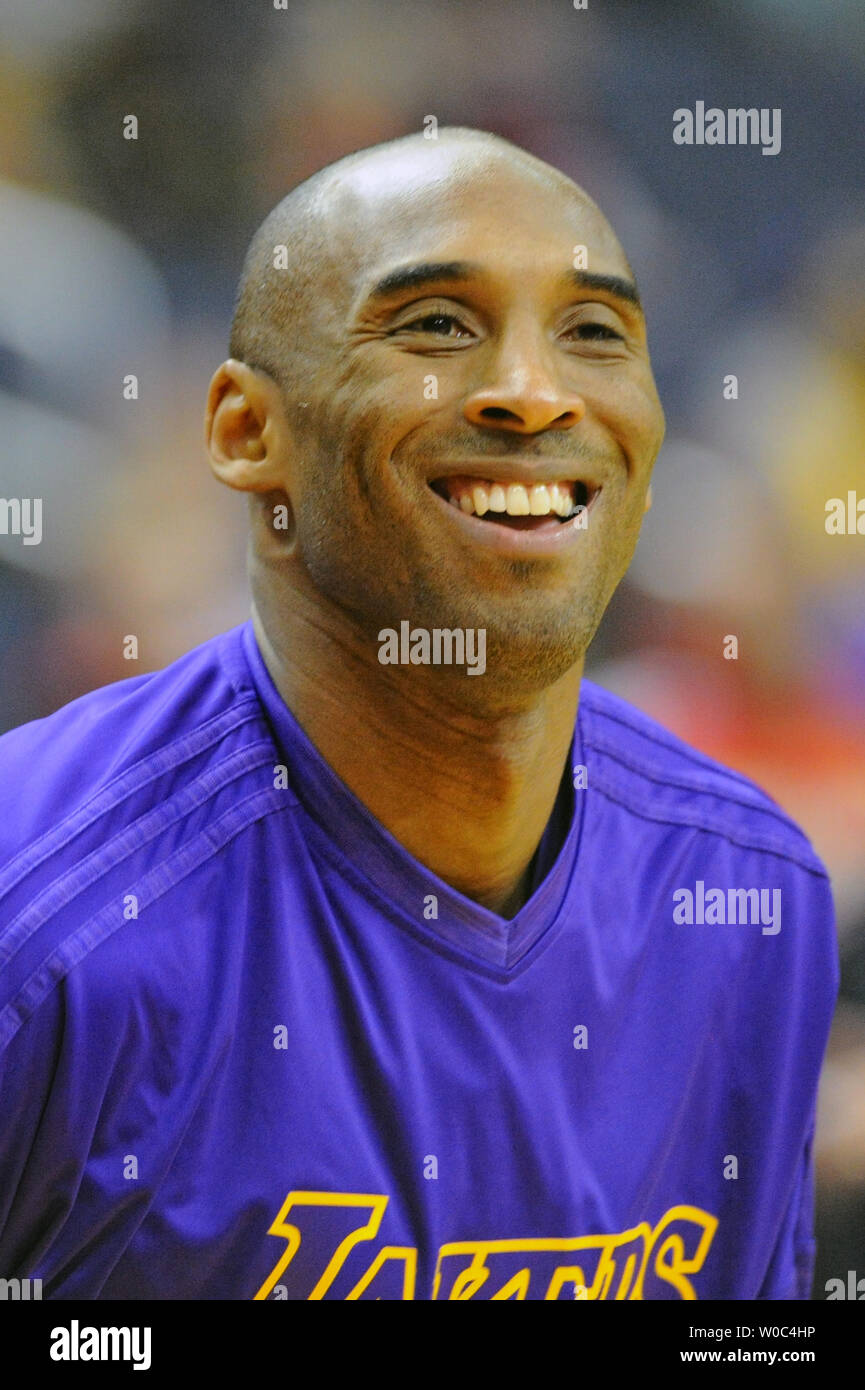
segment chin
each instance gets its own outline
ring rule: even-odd
[[[583,658],[595,630],[584,630],[581,625],[558,633],[522,631],[487,631],[487,675],[490,681],[524,691],[541,691],[556,683]]]

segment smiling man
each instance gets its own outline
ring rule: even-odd
[[[211,381],[205,428],[215,476],[249,496],[252,620],[158,672],[98,691],[0,741],[0,988],[0,1275],[42,1278],[45,1297],[214,1299],[807,1298],[813,1257],[811,1149],[817,1081],[838,982],[827,874],[802,834],[767,796],[582,677],[585,652],[636,545],[664,429],[634,274],[598,207],[565,176],[499,138],[456,128],[371,148],[330,166],[291,192],[258,229],[243,269],[228,358]],[[448,658],[483,633],[484,671]],[[406,638],[381,660],[385,633]],[[760,904],[777,903],[767,932]]]

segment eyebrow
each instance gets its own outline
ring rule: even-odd
[[[455,261],[419,263],[400,267],[389,273],[373,287],[369,297],[373,299],[386,297],[403,290],[418,288],[430,283],[448,280],[453,281],[465,281],[480,273],[481,267],[470,262]]]
[[[636,284],[630,280],[619,276],[575,269],[572,273],[572,281],[580,288],[594,289],[606,292],[633,305],[638,309],[642,308],[640,297]]]
[[[443,281],[464,282],[483,273],[483,267],[475,263],[463,261],[416,263],[396,268],[381,279],[371,290],[369,296],[371,300],[386,298],[402,291],[415,289]],[[631,280],[615,275],[575,269],[567,277],[569,282],[579,288],[599,290],[641,309],[642,305],[636,284]]]

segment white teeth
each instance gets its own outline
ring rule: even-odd
[[[457,484],[455,492],[448,497],[449,504],[459,507],[465,514],[475,514],[482,517],[488,512],[503,513],[513,516],[538,516],[556,515],[564,520],[574,513],[573,484],[553,482],[546,484],[505,484],[480,481]]]
[[[520,484],[511,484],[507,491],[507,513],[513,516],[530,514],[529,498],[526,487]]]
[[[552,508],[558,516],[564,518],[570,515],[572,508],[572,503],[568,489],[557,484],[553,484],[550,489],[551,503]]]
[[[479,516],[483,516],[489,508],[489,499],[486,489],[480,485],[476,485],[472,491],[472,496],[475,513]]]
[[[547,515],[551,509],[551,499],[550,492],[546,485],[540,484],[532,486],[529,496],[530,515],[539,516]]]

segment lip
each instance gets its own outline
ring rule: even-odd
[[[582,473],[578,459],[540,459],[534,462],[509,458],[485,458],[470,460],[463,460],[441,469],[427,479],[428,486],[443,479],[463,476],[493,481],[522,484],[528,487],[533,485],[576,480],[584,483],[590,491],[599,491],[601,485],[593,478]]]
[[[520,530],[493,523],[463,511],[441,497],[430,485],[428,491],[442,511],[472,541],[502,555],[523,558],[567,555],[588,533],[591,525],[578,527],[573,519],[566,521],[551,517],[549,527],[530,530]],[[501,481],[530,483],[559,481],[572,476],[563,471],[545,474],[520,472],[499,472],[497,468],[494,476]],[[602,486],[581,478],[589,488],[595,487],[586,508],[589,518],[603,490]],[[436,473],[436,479],[454,475],[446,473]],[[484,476],[473,472],[471,476]]]

